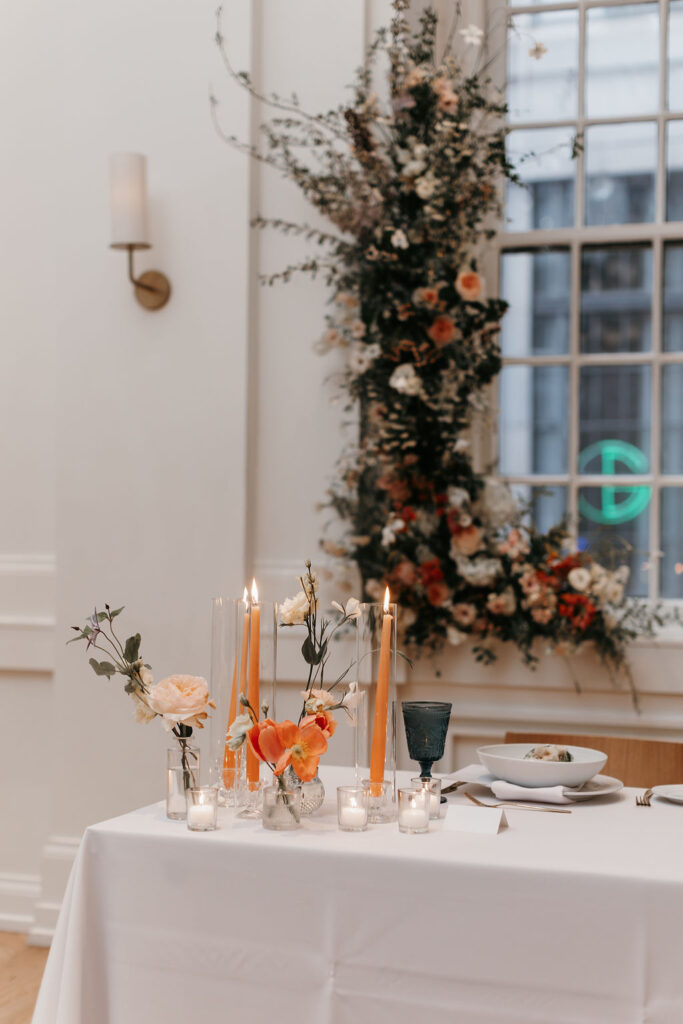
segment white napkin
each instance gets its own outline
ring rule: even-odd
[[[490,788],[497,799],[505,801],[512,800],[537,801],[546,803],[567,804],[572,802],[565,794],[565,787],[559,785],[552,787],[538,788],[524,787],[500,780],[490,783]]]

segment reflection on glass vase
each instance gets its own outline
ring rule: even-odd
[[[302,811],[302,791],[300,785],[289,785],[283,778],[274,784],[263,788],[262,823],[265,829],[281,831],[296,829],[300,827]]]
[[[288,788],[301,787],[301,815],[308,817],[322,806],[325,796],[325,791],[323,783],[317,771],[313,779],[308,782],[301,782],[291,766],[289,766],[282,775]]]
[[[189,744],[185,739],[167,749],[166,815],[169,819],[180,820],[186,820],[186,793],[189,788],[199,786],[199,749]]]

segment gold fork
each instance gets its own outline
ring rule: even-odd
[[[495,808],[506,807],[514,809],[518,809],[532,811],[567,814],[571,813],[571,809],[557,808],[541,807],[502,802],[498,803],[484,803],[468,793],[463,794],[472,802],[480,807],[489,808]]]
[[[649,788],[644,791],[642,795],[636,797],[635,801],[637,806],[651,807],[651,798],[653,794],[653,788]]]

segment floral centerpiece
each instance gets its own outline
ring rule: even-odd
[[[322,617],[319,612],[318,579],[307,560],[305,574],[299,578],[301,589],[295,596],[284,601],[280,607],[280,623],[283,628],[306,626],[306,634],[301,650],[308,672],[306,686],[302,693],[302,706],[297,723],[288,720],[278,723],[268,718],[265,707],[263,720],[244,695],[239,698],[244,710],[229,726],[227,745],[234,752],[246,741],[255,755],[270,768],[277,783],[283,791],[290,785],[316,783],[316,793],[309,793],[309,804],[304,810],[314,810],[323,803],[324,789],[318,777],[318,765],[337,726],[334,712],[342,711],[352,720],[360,698],[357,682],[343,683],[354,663],[330,683],[325,677],[325,670],[330,658],[330,644],[336,634],[346,626],[356,621],[360,613],[360,601],[351,597],[344,606],[332,601],[335,618]]]
[[[119,673],[126,679],[124,689],[134,702],[136,721],[146,724],[160,717],[164,729],[175,737],[179,748],[184,788],[197,784],[197,755],[190,743],[194,728],[202,729],[208,714],[207,708],[215,706],[210,699],[208,684],[203,677],[187,675],[172,675],[154,684],[151,666],[145,663],[140,655],[141,635],[137,632],[122,642],[117,633],[113,622],[125,608],[112,609],[105,603],[105,610],[99,613],[96,608],[83,626],[71,627],[77,634],[68,643],[86,641],[86,652],[93,648],[107,656],[103,661],[91,656],[89,663],[96,675],[111,678]]]
[[[400,596],[405,643],[414,649],[433,651],[468,634],[480,639],[479,656],[493,658],[492,638],[514,642],[530,663],[536,636],[562,651],[590,641],[611,668],[623,668],[627,639],[660,620],[642,604],[634,612],[623,604],[623,571],[601,592],[572,585],[568,572],[558,571],[570,542],[565,530],[513,534],[530,549],[525,557],[513,558],[509,530],[519,518],[519,509],[510,494],[475,470],[467,436],[475,411],[485,409],[486,388],[502,368],[497,332],[507,304],[488,295],[479,262],[500,209],[501,181],[518,179],[506,156],[506,106],[485,72],[483,32],[473,25],[458,27],[459,4],[443,53],[436,52],[436,11],[427,6],[413,31],[406,16],[410,0],[394,0],[391,27],[378,30],[352,88],[351,98],[328,112],[310,113],[296,99],[259,93],[246,73],[236,73],[230,62],[219,14],[216,41],[231,78],[276,114],[261,126],[265,147],[248,146],[223,131],[225,141],[278,170],[295,185],[330,228],[259,217],[253,223],[303,237],[320,251],[265,280],[288,282],[296,271],[323,276],[331,291],[332,306],[317,351],[341,350],[347,359],[342,385],[347,411],[358,415],[359,439],[342,453],[327,499],[346,527],[342,538],[322,542],[327,554],[353,561],[360,571],[365,596],[377,600],[387,584]],[[586,572],[600,573],[589,555],[568,552],[575,583]],[[541,59],[546,47],[532,39],[528,59]],[[386,86],[377,79],[379,59],[389,69]],[[220,132],[216,99],[211,106]],[[452,53],[457,38],[461,54]]]

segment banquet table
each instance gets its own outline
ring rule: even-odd
[[[507,810],[508,827],[495,836],[446,830],[441,820],[424,835],[400,834],[396,824],[370,826],[365,833],[344,833],[336,825],[336,786],[350,781],[351,770],[325,766],[321,772],[327,791],[325,806],[297,832],[267,832],[258,820],[237,819],[233,810],[220,809],[218,831],[191,834],[182,822],[168,821],[160,803],[87,828],[68,886],[33,1019],[34,1024],[209,1024],[237,1021],[285,1024],[447,1024],[576,1024],[681,1024],[683,1020],[683,807],[654,800],[650,808],[635,807],[634,790],[572,806],[570,815]],[[465,799],[459,791],[448,802],[458,804]]]

